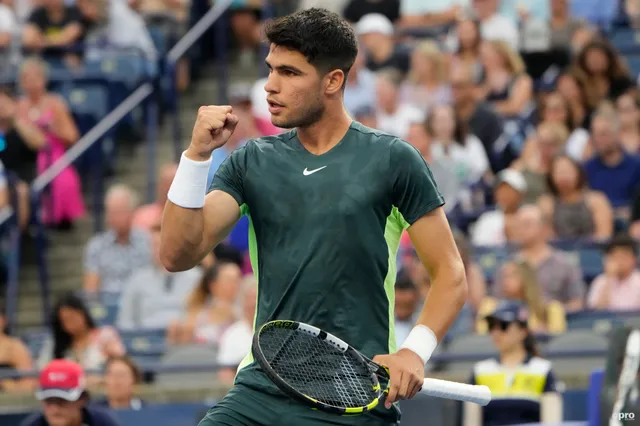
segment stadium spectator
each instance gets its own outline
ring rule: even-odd
[[[511,167],[521,171],[527,183],[527,188],[524,201],[526,203],[536,203],[540,196],[551,193],[548,183],[548,176],[550,172],[553,159],[558,155],[564,151],[568,137],[568,132],[566,128],[563,124],[554,122],[544,122],[537,127],[536,132],[532,138],[534,145],[533,151],[538,154],[520,158],[513,163]]]
[[[502,40],[509,44],[513,49],[517,51],[519,46],[519,34],[516,21],[508,16],[502,14],[499,9],[500,0],[471,0],[471,6],[474,14],[479,21],[483,40]]]
[[[504,41],[500,40],[482,42],[481,55],[485,73],[485,85],[481,88],[484,99],[493,106],[498,113],[507,118],[524,117],[531,113],[533,106],[533,81],[526,73],[524,62],[517,52]],[[483,2],[492,0],[479,0]]]
[[[492,170],[495,174],[505,167],[502,157],[506,149],[503,140],[503,120],[486,103],[477,101],[472,71],[462,65],[453,67],[450,79],[456,114],[462,125],[468,127],[469,133],[478,137],[482,143],[490,161]]]
[[[612,311],[635,311],[640,310],[640,271],[637,266],[637,257],[638,253],[635,241],[627,235],[618,235],[612,239],[605,249],[604,272],[595,279],[591,286],[588,298],[588,306],[593,309]]]
[[[180,318],[183,313],[185,304],[189,295],[198,284],[202,274],[202,270],[195,268],[187,271],[172,273],[166,271],[159,259],[160,243],[160,231],[161,217],[157,217],[157,221],[151,228],[153,263],[148,266],[139,268],[132,273],[128,282],[124,287],[121,296],[117,322],[118,328],[122,330],[143,329],[165,329]]]
[[[135,211],[133,219],[133,227],[135,227],[148,231],[161,219],[163,210],[167,200],[167,194],[176,172],[178,166],[174,163],[168,163],[163,166],[160,171],[155,202],[138,207]]]
[[[346,20],[352,23],[358,23],[364,16],[372,14],[379,14],[383,16],[391,22],[394,23],[400,18],[400,6],[401,0],[349,0],[343,11],[343,15]]]
[[[118,333],[114,328],[108,326],[98,327],[91,316],[87,307],[83,300],[77,296],[70,293],[62,297],[55,306],[51,320],[51,334],[44,343],[39,355],[37,363],[40,368],[44,368],[47,363],[56,359],[67,359],[79,363],[85,370],[101,370],[108,358],[124,355],[125,349]],[[95,384],[101,381],[100,377],[92,376],[90,381]]]
[[[465,128],[458,120],[452,107],[448,105],[440,105],[433,108],[426,121],[426,125],[433,140],[431,147],[431,155],[436,162],[446,158],[455,165],[455,173],[464,182],[468,184],[474,184],[480,181],[489,171],[489,161],[483,146],[479,139],[475,136],[466,132]]]
[[[629,229],[629,232],[632,237],[637,240],[640,240],[640,189],[639,189],[634,199],[632,206],[632,210]]]
[[[468,302],[472,311],[477,312],[481,302],[486,295],[487,291],[487,286],[484,273],[481,267],[473,258],[472,248],[469,242],[461,232],[454,232],[454,238],[464,266],[468,290]]]
[[[482,43],[482,39],[479,21],[467,17],[457,21],[455,28],[455,37],[448,40],[457,41],[457,46],[449,46],[450,50],[454,51],[452,63],[458,66],[465,66],[472,74],[473,83],[478,83],[481,81],[483,72],[480,50]]]
[[[269,111],[269,105],[266,99],[266,92],[264,88],[267,81],[266,77],[258,80],[252,86],[250,97],[251,103],[251,113],[255,119],[256,125],[261,134],[265,136],[280,134],[283,131],[271,123],[271,115]]]
[[[230,10],[230,25],[238,45],[240,63],[244,66],[249,66],[254,64],[256,60],[256,50],[261,41],[261,28],[260,21],[262,14],[262,7],[263,5],[261,0],[243,0],[232,3]]]
[[[425,2],[421,0],[400,0],[400,10],[401,18],[399,25],[404,28],[438,27],[452,24],[463,15],[463,5],[467,1],[451,0],[445,0]]]
[[[17,27],[16,19],[12,9],[9,5],[0,2],[0,57],[3,63],[9,60],[9,53],[14,34]],[[4,68],[4,64],[0,68]]]
[[[355,29],[360,41],[360,46],[364,49],[367,58],[366,65],[369,70],[376,71],[388,68],[393,68],[399,70],[403,75],[408,72],[410,63],[410,53],[408,49],[402,45],[394,42],[394,28],[392,23],[386,16],[379,14],[370,14],[364,16],[357,24]]]
[[[320,8],[324,8],[334,13],[341,14],[343,13],[344,9],[347,4],[349,0],[300,0],[298,4],[298,9]]]
[[[614,100],[621,95],[629,91],[635,93],[635,84],[631,79],[628,71],[617,51],[607,41],[600,39],[594,39],[585,45],[575,58],[575,67],[581,71],[587,77],[586,84],[594,90],[595,99],[599,102],[603,100]]]
[[[574,37],[577,31],[584,26],[584,22],[572,16],[569,9],[570,0],[550,0],[550,5],[551,15],[549,21],[551,32],[551,48],[564,50],[570,48],[574,40]]]
[[[487,385],[493,394],[492,401],[485,407],[468,403],[464,403],[463,426],[498,425],[533,423],[548,424],[560,424],[562,419],[562,399],[556,392],[556,381],[551,362],[540,357],[532,332],[528,327],[528,313],[526,307],[516,302],[504,301],[499,303],[494,311],[486,317],[491,337],[499,354],[497,358],[490,358],[476,363],[469,383],[477,385]]]
[[[583,308],[586,287],[580,268],[571,261],[566,254],[551,247],[547,242],[544,218],[539,208],[533,205],[525,205],[518,210],[516,231],[519,248],[517,259],[527,261],[536,271],[536,275],[541,287],[543,299],[547,302],[556,301],[562,303],[566,312],[574,312]],[[500,283],[494,288],[500,288]]]
[[[545,302],[540,293],[540,285],[537,279],[535,270],[526,261],[515,261],[504,264],[500,271],[501,276],[500,285],[495,297],[487,297],[483,299],[478,312],[477,332],[484,335],[489,331],[486,316],[493,312],[502,300],[517,301],[527,308],[529,313],[528,324],[529,329],[534,333],[553,334],[558,334],[566,331],[566,316],[562,304],[556,301]]]
[[[376,119],[377,129],[403,139],[407,137],[410,125],[415,121],[424,121],[424,113],[417,108],[407,103],[403,103],[400,98],[400,93],[401,75],[395,70],[384,70],[377,73],[377,114]]]
[[[620,128],[618,134],[618,139],[626,151],[631,154],[640,155],[640,110],[637,96],[627,93],[619,97],[616,101],[616,108],[620,123]]]
[[[636,156],[628,154],[624,151],[618,139],[618,133],[620,126],[617,114],[607,111],[596,114],[592,119],[591,132],[591,139],[595,156],[584,164],[589,185],[594,190],[603,192],[606,196],[616,211],[616,215],[627,219],[630,213],[629,209],[632,199],[640,185],[640,159]]]
[[[517,216],[517,212],[521,205],[527,190],[527,183],[522,173],[513,169],[505,169],[497,175],[496,183],[494,187],[494,196],[496,203],[495,209],[483,213],[478,219],[471,229],[471,240],[474,245],[481,246],[503,246],[508,243],[512,243],[516,240]]]
[[[167,341],[172,344],[183,344],[193,342],[217,345],[225,330],[237,320],[237,298],[242,279],[241,269],[234,263],[218,261],[210,270],[205,273],[199,284],[192,292],[187,302],[187,315],[183,322],[178,321],[172,324],[168,331]]]
[[[368,127],[373,129],[377,129],[377,121],[376,112],[373,106],[363,106],[356,110],[353,114],[355,120]]]
[[[0,160],[0,210],[5,208],[10,207],[10,198],[9,194],[8,181],[3,163]]]
[[[105,398],[97,402],[97,405],[105,407],[114,410],[125,410],[139,411],[146,405],[143,400],[135,396],[136,392],[136,387],[142,380],[142,373],[134,361],[129,356],[122,356],[109,358],[106,362],[104,380],[106,393]]]
[[[11,336],[7,333],[6,324],[7,326],[6,317],[1,307],[0,310],[0,372],[6,373],[14,371],[25,372],[29,372],[33,370],[33,359],[28,349],[20,339]],[[8,380],[0,380],[0,392],[11,392],[28,390],[32,390],[35,384],[32,379],[25,378],[16,380],[6,379]]]
[[[150,265],[152,261],[150,236],[144,231],[132,227],[133,216],[137,203],[137,198],[135,194],[129,187],[122,185],[117,185],[110,188],[105,197],[105,215],[107,231],[94,236],[88,243],[84,255],[84,281],[83,288],[85,292],[94,294],[99,291],[113,293],[120,293],[131,276],[137,269]]]
[[[67,148],[74,144],[79,139],[79,132],[68,107],[61,97],[47,92],[47,72],[45,63],[35,57],[23,62],[20,77],[20,85],[24,93],[23,97],[18,101],[17,116],[19,120],[27,120],[39,128],[46,138],[46,146],[39,150],[37,159],[38,173],[42,173],[65,154]],[[74,221],[84,216],[85,208],[81,190],[80,178],[74,167],[69,165],[52,180],[50,190],[43,195],[43,223],[62,229],[68,229],[72,226]]]
[[[409,74],[407,79],[402,85],[400,91],[400,98],[403,103],[409,104],[421,110],[426,113],[432,108],[437,105],[451,103],[451,90],[447,80],[447,69],[444,55],[440,50],[436,42],[429,40],[418,44],[412,51]]]
[[[148,20],[154,21],[154,18],[165,16],[171,17],[184,24],[188,18],[189,8],[191,4],[191,0],[128,0],[129,6],[141,14]]]
[[[221,337],[219,347],[217,361],[218,365],[225,366],[232,366],[237,367],[246,356],[250,353],[253,335],[253,329],[257,297],[256,281],[251,277],[244,280],[244,293],[242,301],[242,312],[240,318],[226,329]],[[218,374],[218,379],[225,384],[232,384],[236,373],[237,368],[222,368]]]
[[[34,51],[39,51],[49,60],[61,61],[65,56],[72,57],[77,55],[68,53],[70,48],[83,41],[86,30],[82,23],[82,16],[75,5],[66,5],[64,0],[49,0],[32,11],[28,23],[24,29],[22,42],[25,48]]]
[[[90,406],[88,393],[85,386],[86,381],[84,372],[81,366],[77,363],[65,360],[53,360],[40,372],[39,388],[36,392],[36,398],[42,403],[42,412],[33,414],[25,419],[20,426],[118,426],[119,424],[109,413],[100,407]]]
[[[569,71],[562,74],[558,77],[556,85],[558,91],[569,103],[572,114],[572,119],[576,126],[586,129],[590,128],[590,115],[597,102],[596,96],[592,88],[588,87],[587,78],[583,72],[574,68]]]
[[[366,57],[364,49],[359,49],[358,53],[348,76],[347,82],[345,86],[344,98],[345,106],[350,113],[356,115],[357,112],[361,111],[365,108],[372,108],[376,101],[376,78],[373,72],[366,68]]]
[[[565,155],[559,155],[552,160],[548,177],[548,186],[551,193],[543,195],[537,200],[545,218],[545,222],[549,224],[552,238],[565,239],[586,239],[603,240],[609,238],[613,233],[614,218],[611,206],[605,195],[600,192],[587,189],[586,175],[582,165],[575,160]]]
[[[418,289],[409,276],[405,274],[401,274],[396,281],[394,289],[395,295],[394,316],[395,335],[398,348],[402,344],[416,323],[419,312],[418,308],[421,297]]]

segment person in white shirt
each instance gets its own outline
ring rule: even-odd
[[[377,129],[403,139],[407,136],[411,123],[424,121],[424,113],[416,107],[406,103],[401,103],[399,93],[401,77],[395,70],[387,70],[377,73],[377,105],[378,109],[376,115]]]
[[[366,55],[364,49],[359,49],[354,63],[349,73],[344,92],[344,99],[345,107],[351,115],[355,115],[357,111],[361,111],[365,108],[375,104],[376,100],[376,78],[374,73],[366,68]]]
[[[473,245],[478,246],[502,246],[513,240],[516,223],[516,214],[519,209],[527,189],[527,185],[524,177],[521,172],[514,169],[506,169],[498,174],[497,179],[496,188],[494,194],[496,202],[496,209],[483,213],[476,222],[472,228],[471,233],[471,240]]]
[[[5,49],[10,46],[13,34],[16,30],[17,22],[14,14],[12,9],[7,5],[1,2],[0,3],[0,49]]]
[[[515,21],[504,15],[500,14],[499,10],[500,0],[472,0],[472,9],[475,16],[480,20],[481,32],[484,40],[503,40],[510,44],[514,50],[518,50],[519,46],[519,32]]]
[[[232,384],[235,376],[236,368],[246,356],[250,353],[253,334],[253,325],[255,314],[257,295],[257,289],[255,283],[250,281],[245,290],[242,309],[242,318],[234,323],[226,329],[220,340],[219,349],[217,360],[218,365],[225,366],[218,372],[218,377],[223,383]]]

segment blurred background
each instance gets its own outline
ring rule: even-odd
[[[640,105],[637,88],[640,71],[640,0],[0,0],[0,330],[0,425],[13,426],[41,408],[34,396],[40,370],[54,358],[74,359],[85,369],[93,403],[109,408],[122,424],[193,425],[230,388],[237,365],[250,349],[256,292],[248,250],[248,222],[243,218],[227,239],[194,270],[171,274],[163,270],[157,258],[161,214],[180,154],[186,148],[199,105],[232,104],[241,121],[229,144],[214,152],[210,176],[231,152],[251,138],[282,132],[270,123],[263,85],[268,71],[262,62],[268,50],[260,35],[263,21],[303,8],[324,6],[353,23],[361,48],[345,89],[345,105],[355,120],[410,141],[425,157],[447,202],[445,207],[466,267],[470,300],[427,367],[428,376],[490,385],[497,400],[484,410],[426,397],[403,403],[404,425],[502,425],[527,423],[604,425],[609,422],[629,329],[640,324],[640,271],[637,266],[640,235]],[[412,326],[431,284],[407,237],[401,243],[395,304],[397,340],[402,343]],[[625,400],[624,411],[640,418],[637,379]]]

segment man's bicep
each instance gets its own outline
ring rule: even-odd
[[[454,267],[460,263],[460,258],[459,253],[443,208],[439,207],[424,215],[413,223],[408,229],[409,235],[417,253],[420,259],[427,269],[430,276],[435,277],[441,267]]]
[[[241,216],[241,211],[239,203],[234,196],[222,190],[214,190],[206,196],[204,210],[204,223],[205,237],[207,241],[206,252],[210,251],[218,244],[227,237]]]

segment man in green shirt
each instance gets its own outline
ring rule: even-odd
[[[362,425],[396,425],[400,415],[393,402],[415,396],[422,385],[425,364],[466,301],[465,272],[442,208],[444,201],[421,154],[406,142],[356,123],[348,115],[343,104],[344,85],[357,53],[356,38],[350,26],[337,15],[323,9],[305,9],[266,25],[266,35],[271,44],[266,62],[270,72],[265,88],[273,125],[291,130],[280,135],[252,140],[232,153],[219,168],[205,198],[207,173],[212,151],[226,144],[238,121],[230,106],[209,106],[200,108],[189,148],[185,151],[168,197],[163,220],[161,258],[167,270],[176,271],[192,268],[225,236],[243,214],[250,219],[250,255],[259,286],[255,327],[277,318],[306,322],[336,335],[390,369],[391,387],[385,406],[361,417],[342,417],[312,410],[289,399],[272,384],[249,354],[240,366],[233,389],[205,417],[200,426],[227,425],[301,426],[325,424]],[[406,228],[432,279],[432,287],[417,324],[398,351],[393,326],[395,259],[400,237]]]

